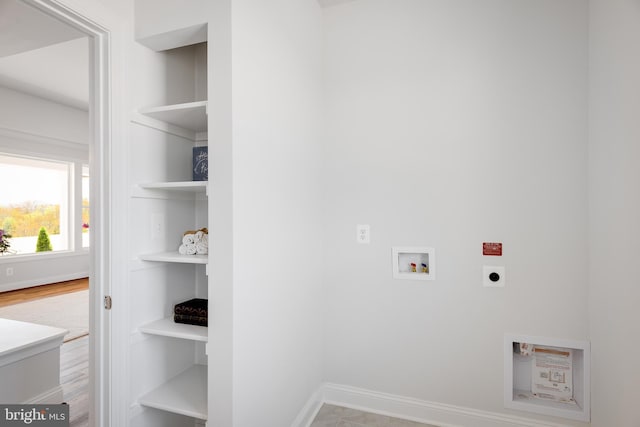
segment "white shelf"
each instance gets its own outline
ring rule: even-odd
[[[191,130],[195,132],[203,132],[207,130],[207,101],[194,102],[147,108],[140,109],[139,113],[157,120],[177,126],[181,128]]]
[[[205,200],[208,195],[208,181],[185,181],[181,182],[156,182],[142,183],[131,187],[131,197],[144,198],[170,199],[187,200]]]
[[[165,252],[161,253],[148,254],[140,255],[139,258],[144,261],[161,262],[177,263],[196,264],[208,264],[208,255],[182,255],[177,252]]]
[[[195,365],[186,371],[171,379],[156,389],[141,397],[138,401],[140,405],[195,418],[203,420],[207,420],[207,367],[203,365]]]
[[[173,191],[194,192],[206,192],[208,183],[208,181],[185,181],[183,182],[156,182],[139,184],[139,188],[140,187],[144,189],[157,190]]]
[[[169,317],[139,327],[140,331],[147,334],[169,337],[203,342],[207,342],[208,338],[208,330],[206,326],[201,326],[178,323],[174,322],[173,318]]]

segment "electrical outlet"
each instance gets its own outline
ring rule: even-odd
[[[505,266],[483,266],[483,287],[504,287],[506,282]]]
[[[151,228],[151,239],[159,239],[163,237],[165,233],[165,215],[162,213],[153,213],[151,216],[150,226]]]
[[[358,224],[357,227],[357,242],[360,244],[369,244],[370,242],[370,226],[368,225]]]
[[[6,270],[6,275],[7,277],[12,276],[13,276],[14,272],[14,269],[12,267],[8,267]]]

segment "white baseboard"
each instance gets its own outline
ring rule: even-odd
[[[63,395],[63,391],[61,386],[56,386],[46,392],[32,398],[22,403],[27,405],[46,404],[59,404],[64,402]]]
[[[313,421],[324,402],[322,394],[322,386],[320,389],[313,393],[292,424],[292,427],[308,427]]]
[[[500,413],[486,411],[446,404],[432,402],[331,383],[325,383],[311,397],[296,419],[292,427],[309,427],[323,403],[331,404],[428,424],[433,424],[442,427],[567,427],[567,425],[553,422],[537,420]]]

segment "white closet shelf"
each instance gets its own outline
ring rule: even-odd
[[[140,331],[147,334],[184,339],[202,342],[207,342],[208,338],[208,331],[207,327],[201,326],[177,323],[170,317],[169,318],[161,319],[139,327]]]
[[[155,182],[138,184],[140,185],[138,186],[144,189],[155,190],[176,191],[191,192],[206,192],[208,184],[208,181],[185,181],[181,182]]]
[[[203,132],[207,130],[207,101],[198,101],[194,102],[146,108],[139,109],[139,113],[157,120],[196,132]]]
[[[186,200],[206,200],[209,194],[208,181],[181,181],[179,182],[151,182],[138,184],[131,187],[131,197],[138,198],[167,199]]]
[[[163,262],[177,263],[196,264],[208,264],[208,255],[182,255],[177,252],[166,252],[140,255],[139,258],[144,261]]]
[[[171,379],[156,389],[138,399],[140,405],[195,418],[203,420],[207,420],[207,367],[203,365],[195,365],[182,373]]]

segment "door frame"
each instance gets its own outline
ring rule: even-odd
[[[112,34],[108,28],[96,22],[100,20],[108,19],[104,12],[89,4],[74,4],[72,8],[56,0],[22,0],[23,2],[68,25],[88,36],[89,40],[89,73],[90,95],[89,99],[90,145],[91,197],[90,207],[91,223],[89,313],[89,425],[97,427],[111,426],[112,412],[111,341],[111,312],[104,309],[104,297],[111,294],[112,277],[114,272],[111,254],[113,249],[112,230],[115,225],[111,215],[113,203],[110,190],[114,185],[111,172],[114,136],[118,131],[119,124],[114,120],[113,95],[113,77]],[[69,4],[75,0],[61,0]]]

